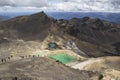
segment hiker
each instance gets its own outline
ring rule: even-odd
[[[28,56],[31,57],[31,55]]]
[[[24,58],[24,56],[19,56],[22,58]]]
[[[35,57],[35,55],[32,56]]]
[[[25,57],[27,58],[27,54]]]
[[[10,57],[7,58],[10,60]]]
[[[5,59],[1,59],[2,63],[4,60]]]
[[[39,54],[38,57],[40,57]]]
[[[13,56],[14,55],[9,56],[12,58]]]
[[[6,62],[6,59],[1,59],[2,62]]]
[[[15,77],[11,80],[19,80],[17,79],[19,78]]]

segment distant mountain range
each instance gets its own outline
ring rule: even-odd
[[[93,18],[100,18],[100,19],[109,21],[115,23],[120,24],[120,13],[116,13],[104,12],[47,12],[48,15],[53,17],[57,19],[65,19],[78,18],[82,18],[87,16]]]
[[[115,23],[120,24],[120,13],[105,12],[46,12],[46,14],[56,19],[67,19],[78,18],[82,18],[87,16],[93,18],[100,18],[100,19],[109,21]],[[24,15],[30,15],[36,13],[34,12],[3,12],[5,13],[0,13],[1,16],[9,16],[7,17],[11,18]]]
[[[84,54],[84,56],[94,57],[105,56],[114,55],[112,56],[119,55],[120,55],[120,25],[116,24],[114,24],[110,22],[96,18],[85,17],[83,18],[75,18],[67,20],[61,19],[57,20],[51,17],[50,17],[43,12],[39,12],[41,13],[38,13],[26,16],[21,16],[4,21],[0,22],[0,34],[1,44],[4,38],[8,43],[10,39],[11,40],[21,39],[26,41],[30,41],[37,40],[44,41],[48,36],[52,36],[53,37],[53,41],[57,43],[58,45],[59,39],[58,39],[59,37],[62,41],[60,46],[61,50],[62,48],[67,46],[67,43],[75,45],[76,46],[78,46],[72,50],[75,51],[79,54],[82,55],[81,50]],[[52,42],[52,40],[48,42]]]
[[[1,16],[0,14],[0,21],[5,20],[6,20],[10,17],[5,16]]]

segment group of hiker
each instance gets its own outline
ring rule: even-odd
[[[40,55],[25,55],[23,56],[19,56],[21,59],[30,58],[40,57]],[[12,54],[11,56],[7,57],[1,59],[1,63],[4,63],[11,60],[11,58],[13,58]]]
[[[20,56],[22,59],[27,58],[37,57],[41,57],[38,55],[23,55],[25,56]]]
[[[7,60],[10,60],[13,56],[11,54],[11,56],[4,58],[1,59],[2,64],[3,62],[7,62]]]

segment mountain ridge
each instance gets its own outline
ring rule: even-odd
[[[119,43],[120,39],[119,37],[120,35],[120,25],[111,23],[110,22],[98,19],[91,18],[89,17],[79,18],[75,18],[68,20],[60,19],[58,20],[48,16],[43,12],[41,12],[39,13],[34,14],[27,16],[23,16],[10,19],[9,20],[0,22],[0,38],[2,39],[6,37],[6,38],[11,39],[21,39],[29,41],[36,40],[44,41],[45,38],[49,35],[53,36],[54,37],[58,36],[62,38],[62,43],[66,43],[62,46],[66,46],[65,44],[69,41],[75,42],[75,43],[77,46],[78,50],[76,50],[79,54],[79,49],[86,53],[87,55],[91,57],[108,56],[113,55],[111,56],[120,55],[119,52],[118,46],[114,46],[114,44]],[[64,40],[65,36],[67,38]],[[53,39],[56,43],[55,39],[56,38]],[[52,42],[51,40],[50,42]]]

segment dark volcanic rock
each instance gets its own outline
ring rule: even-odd
[[[85,17],[81,19],[79,19],[75,18],[67,21],[67,23],[63,29],[63,27],[59,27],[59,30],[66,32],[66,34],[68,34],[76,38],[77,42],[76,43],[78,44],[79,48],[80,48],[90,56],[96,56],[113,55],[119,55],[120,53],[117,51],[116,52],[116,50],[112,44],[114,44],[120,41],[120,25],[113,24],[109,22],[103,20],[90,18],[89,17]],[[82,45],[81,46],[80,41],[82,41],[86,43],[87,44]],[[59,23],[65,23],[64,21],[62,22],[62,21]],[[88,46],[83,48],[82,46],[86,46],[86,45]],[[63,25],[59,24],[58,26],[62,26]],[[90,47],[94,46],[94,48],[93,49]],[[94,51],[98,51],[99,52],[94,52]],[[117,49],[118,50],[119,47],[117,47]],[[89,46],[88,44],[89,42]],[[86,48],[88,49],[85,49]]]
[[[16,37],[20,37],[25,38],[25,37],[27,38],[31,37],[30,38],[34,36],[35,39],[36,35],[38,37],[40,37],[40,34],[44,33],[44,37],[47,33],[48,32],[44,32],[44,31],[49,29],[52,23],[51,18],[50,18],[43,12],[35,14],[28,16],[21,16],[14,18],[10,20],[5,21],[0,23],[0,29],[5,30],[3,31],[8,32],[7,37],[9,33],[10,34],[17,34],[19,35]],[[12,35],[10,35],[11,38]]]
[[[75,38],[75,40],[73,40],[77,45],[79,49],[86,53],[88,55],[94,57],[102,56],[115,55],[119,55],[119,47],[117,46],[112,45],[115,44],[118,42],[120,42],[120,25],[114,24],[103,20],[91,18],[89,17],[85,17],[81,19],[77,18],[74,18],[69,20],[59,19],[61,20],[56,20],[48,16],[43,12],[42,12],[28,16],[22,16],[11,19],[6,21],[0,22],[0,40],[1,40],[5,37],[12,39],[16,39],[31,40],[44,40],[49,34],[50,33],[61,37],[65,36],[70,40],[71,40],[70,36]]]

